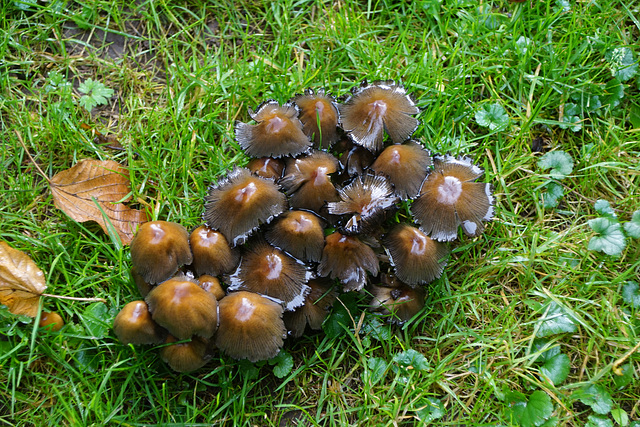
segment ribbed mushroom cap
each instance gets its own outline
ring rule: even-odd
[[[344,170],[349,177],[363,175],[367,169],[371,166],[374,161],[375,157],[369,150],[357,145],[354,145],[340,157],[340,162]]]
[[[407,286],[398,280],[390,279],[385,286],[379,286],[375,285],[371,286],[371,290],[373,298],[370,304],[372,309],[388,316],[388,322],[402,324],[409,320],[419,312],[424,307],[425,299],[425,293],[424,288]]]
[[[194,334],[208,339],[212,337],[216,330],[217,324],[217,302],[215,296],[188,279],[177,277],[166,281],[156,287],[147,295],[146,300],[154,321],[166,329],[177,338],[182,340],[191,338]]]
[[[457,236],[457,229],[460,224],[468,236],[476,236],[482,233],[484,226],[483,221],[489,221],[493,216],[493,204],[494,200],[490,185],[486,183],[473,182],[483,174],[483,170],[472,163],[471,159],[467,157],[457,158],[448,155],[434,157],[434,170],[423,183],[420,196],[412,203],[412,212],[416,220],[424,231],[434,239],[442,241],[454,240]]]
[[[226,294],[222,287],[219,279],[210,275],[203,275],[198,278],[198,282],[201,288],[210,293],[214,295],[217,301],[220,301]]]
[[[261,157],[249,161],[247,168],[254,174],[263,178],[273,179],[274,181],[278,181],[282,176],[285,166],[283,159],[276,159],[269,157]]]
[[[190,236],[190,244],[193,255],[193,261],[192,266],[197,276],[206,274],[214,276],[227,273],[233,270],[238,264],[240,257],[239,251],[235,248],[231,248],[227,240],[223,234],[217,231],[210,229],[207,225],[203,225],[193,230]]]
[[[236,168],[223,180],[216,186],[210,187],[208,194],[205,198],[206,203],[203,217],[207,225],[211,228],[219,231],[225,236],[232,246],[236,246],[245,242],[249,235],[262,223],[268,223],[287,208],[286,196],[279,191],[279,186],[272,181],[255,176],[247,168]]]
[[[333,279],[338,278],[344,286],[344,291],[360,290],[365,286],[367,279],[367,270],[373,275],[377,275],[379,270],[379,261],[373,249],[354,236],[349,236],[336,232],[326,237],[326,241],[321,262],[318,266],[318,274],[324,277],[328,276]]]
[[[338,193],[329,175],[338,170],[338,161],[332,154],[321,151],[314,151],[312,154],[295,159],[288,159],[284,177],[280,182],[282,186],[290,196],[290,204],[292,208],[307,209],[319,213],[324,206],[326,202],[339,200]]]
[[[303,132],[312,139],[315,148],[330,148],[338,139],[337,127],[339,122],[339,114],[337,105],[334,98],[326,94],[322,88],[316,93],[311,89],[307,89],[303,95],[296,95],[292,100],[300,109],[299,119],[303,124]]]
[[[396,144],[386,147],[372,165],[371,169],[378,173],[386,175],[393,185],[396,193],[403,200],[417,196],[421,186],[429,171],[429,168],[432,164],[432,160],[428,152],[419,145],[413,141],[403,144]]]
[[[306,283],[311,279],[312,274],[304,264],[289,256],[282,251],[261,241],[249,247],[243,255],[240,264],[235,272],[229,279],[229,291],[244,290],[271,297],[282,301],[287,310],[292,310],[304,303],[304,296],[310,291]]]
[[[324,245],[324,231],[322,221],[319,217],[310,212],[297,210],[291,210],[281,215],[272,223],[271,227],[265,234],[265,238],[270,244],[283,250],[295,257],[302,260],[319,262],[321,258]]]
[[[174,370],[178,372],[189,372],[194,371],[204,366],[211,357],[207,354],[207,342],[199,337],[195,337],[187,342],[178,342],[175,337],[169,335],[166,340],[166,344],[171,344],[160,348],[160,355],[163,361],[169,365]]]
[[[410,285],[426,284],[440,277],[444,269],[449,251],[445,243],[433,240],[419,229],[406,224],[397,224],[383,239],[384,244],[388,251],[398,279]]]
[[[350,234],[354,233],[358,233],[378,223],[385,218],[385,211],[392,208],[397,200],[390,183],[384,176],[367,175],[364,177],[357,177],[348,185],[339,191],[340,198],[340,202],[332,202],[327,204],[328,212],[336,215],[353,214],[343,227],[345,232]]]
[[[176,223],[164,221],[151,221],[141,225],[130,245],[132,263],[138,273],[146,283],[157,284],[169,278],[177,272],[178,266],[192,263],[192,256],[188,240],[189,234],[185,227]]]
[[[354,91],[353,95],[343,104],[339,106],[340,115],[343,129],[348,133],[355,143],[364,147],[373,152],[379,152],[383,146],[384,129],[388,133],[394,143],[401,143],[408,139],[418,126],[418,120],[412,116],[420,112],[414,102],[402,86],[391,81],[387,82],[379,82],[364,86]]]
[[[317,278],[308,282],[308,285],[311,289],[310,293],[306,296],[304,305],[291,312],[284,312],[284,321],[291,337],[297,338],[303,335],[307,324],[314,330],[321,330],[323,322],[328,315],[338,295],[333,288],[331,281],[326,278]]]
[[[223,352],[234,359],[247,359],[252,362],[269,359],[276,356],[282,347],[286,336],[286,329],[282,319],[283,309],[281,304],[255,293],[241,291],[231,293],[221,300],[219,306],[220,326],[215,338],[215,344]]]
[[[255,113],[249,108],[249,113],[252,119],[256,121],[256,126],[241,122],[237,122],[235,127],[236,137],[239,143],[247,155],[254,157],[273,157],[294,156],[307,152],[311,145],[310,139],[303,131],[303,126],[298,117],[298,110],[295,105],[287,103],[281,106],[275,101],[267,101],[260,105]]]
[[[165,334],[166,334],[158,324],[154,322],[145,301],[134,301],[125,305],[115,317],[113,327],[115,333],[121,343],[126,344],[157,344],[162,342]]]

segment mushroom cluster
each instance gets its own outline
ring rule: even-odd
[[[433,155],[411,137],[418,126],[417,107],[402,85],[388,81],[362,84],[340,102],[326,92],[308,90],[283,104],[269,100],[248,113],[254,123],[236,122],[236,140],[250,158],[246,167],[237,167],[207,191],[202,224],[190,233],[181,225],[162,221],[143,223],[131,244],[132,275],[144,299],[127,304],[114,320],[114,331],[124,344],[162,344],[161,356],[175,371],[189,371],[201,368],[216,350],[236,359],[263,360],[276,356],[288,337],[301,337],[307,328],[319,330],[340,292],[365,291],[373,296],[370,306],[392,322],[403,323],[415,316],[424,304],[425,285],[442,276],[450,250],[449,243],[458,237],[460,227],[465,235],[475,237],[484,231],[484,223],[493,217],[493,198],[490,184],[477,181],[484,172],[467,157]]]

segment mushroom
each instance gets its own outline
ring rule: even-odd
[[[39,327],[51,329],[49,330],[56,332],[62,329],[64,322],[62,318],[58,313],[54,311],[48,312],[43,311],[40,316]]]
[[[385,177],[374,175],[367,175],[364,177],[357,177],[348,185],[339,191],[341,201],[328,203],[327,207],[330,214],[340,215],[345,214],[353,214],[344,226],[343,231],[349,234],[358,233],[382,221],[387,211],[394,206],[397,199],[389,182]]]
[[[305,330],[307,323],[312,330],[321,330],[323,322],[328,315],[337,297],[337,293],[333,289],[331,281],[325,278],[317,278],[309,281],[308,284],[311,290],[305,299],[304,305],[291,312],[284,312],[284,321],[290,336],[297,338],[301,337]]]
[[[494,200],[489,183],[473,182],[483,174],[483,170],[472,163],[471,159],[467,157],[456,158],[449,155],[434,157],[434,169],[423,183],[419,197],[413,201],[411,210],[416,220],[424,231],[434,239],[442,241],[451,241],[457,237],[457,229],[460,224],[467,236],[476,236],[482,233],[484,226],[483,221],[489,221],[493,216],[494,210],[493,206]]]
[[[307,156],[289,160],[285,169],[285,177],[279,182],[290,197],[290,204],[293,208],[314,210],[318,214],[327,202],[339,200],[338,193],[329,175],[338,170],[338,161],[332,154],[321,151],[315,151]]]
[[[144,298],[150,291],[155,286],[145,281],[143,277],[138,273],[136,268],[137,267],[133,266],[130,271],[132,279],[133,279],[140,294]]]
[[[138,273],[144,281],[150,284],[157,284],[169,278],[177,272],[179,266],[192,263],[192,256],[188,240],[189,234],[185,227],[176,223],[164,221],[151,221],[143,224],[137,232],[130,245],[132,263]]]
[[[229,279],[229,291],[243,290],[257,293],[277,299],[282,302],[287,310],[291,310],[303,304],[305,295],[310,291],[306,284],[310,279],[312,274],[304,264],[265,242],[260,241],[248,248],[244,254],[236,271]]]
[[[360,145],[375,153],[382,149],[385,129],[394,143],[401,143],[408,139],[418,126],[418,120],[412,116],[420,112],[414,102],[402,86],[392,81],[385,82],[376,82],[370,85],[365,84],[354,91],[351,97],[343,104],[339,108],[342,126],[356,144]]]
[[[446,244],[432,239],[420,230],[407,224],[398,224],[384,237],[383,242],[388,251],[391,262],[394,266],[396,276],[402,281],[410,285],[426,284],[440,277],[443,273],[449,251]]]
[[[321,258],[324,245],[324,231],[322,221],[319,217],[310,212],[298,210],[292,210],[283,214],[273,222],[270,229],[265,232],[265,238],[270,244],[287,252],[298,259],[310,261],[319,262]]]
[[[405,144],[396,144],[386,147],[371,166],[371,169],[377,173],[386,175],[393,185],[396,193],[403,201],[418,195],[422,183],[426,177],[432,164],[432,160],[428,152],[414,141],[410,141]]]
[[[219,315],[220,325],[215,338],[215,344],[224,353],[235,359],[247,359],[252,362],[269,359],[276,356],[283,345],[286,334],[286,329],[282,319],[283,309],[281,304],[263,296],[250,292],[240,291],[231,293],[221,300],[219,306]]]
[[[206,203],[203,217],[207,225],[211,228],[220,231],[233,246],[244,243],[250,234],[262,223],[268,223],[287,208],[286,196],[279,191],[279,186],[270,180],[254,176],[247,168],[236,168],[229,175],[227,179],[223,180],[216,186],[211,186],[205,199]]]
[[[325,238],[326,241],[321,261],[318,267],[318,274],[324,277],[328,276],[333,279],[338,278],[344,286],[344,292],[361,290],[365,286],[367,278],[367,270],[374,276],[378,274],[379,268],[379,262],[377,256],[371,248],[356,237],[344,235],[338,232],[335,232]]]
[[[291,100],[300,108],[299,118],[303,125],[303,132],[312,139],[315,148],[330,148],[338,139],[337,127],[339,120],[339,114],[337,105],[334,98],[326,94],[322,88],[316,93],[311,89],[307,89],[303,95],[297,95]]]
[[[113,327],[115,333],[121,343],[126,344],[158,344],[162,342],[165,334],[161,327],[152,319],[147,303],[144,301],[134,301],[125,305],[115,317]]]
[[[206,291],[196,284],[185,277],[176,277],[162,283],[156,287],[147,295],[146,300],[154,321],[163,327],[180,340],[188,339],[195,335],[208,339],[212,337],[216,330],[217,324],[217,301],[214,295]]]
[[[227,273],[231,271],[237,266],[240,256],[238,250],[230,247],[227,240],[223,234],[217,231],[211,229],[205,225],[203,225],[194,229],[190,236],[190,244],[193,255],[193,260],[192,267],[197,275],[202,275],[207,274],[213,276]]]
[[[277,182],[282,176],[285,166],[283,159],[276,159],[269,157],[253,158],[248,162],[247,167],[252,173],[263,178],[272,179]]]
[[[224,290],[221,285],[220,280],[210,275],[203,275],[198,278],[198,282],[201,288],[210,293],[214,295],[217,301],[223,298],[226,294]]]
[[[425,293],[423,287],[412,287],[405,284],[394,278],[387,277],[382,279],[387,283],[383,286],[371,285],[371,291],[373,298],[370,305],[372,309],[379,312],[383,315],[388,316],[388,322],[402,324],[409,320],[419,312],[424,307]]]
[[[239,143],[247,155],[254,157],[264,157],[268,156],[277,158],[285,156],[295,156],[307,152],[311,145],[310,139],[303,131],[303,126],[298,117],[298,108],[294,105],[286,102],[282,107],[276,101],[270,100],[261,104],[255,113],[249,108],[249,115],[257,122],[256,126],[241,122],[237,122],[235,127],[236,137]]]
[[[170,366],[174,370],[178,372],[189,372],[194,371],[204,366],[211,357],[207,354],[207,342],[199,337],[195,337],[187,342],[180,342],[174,337],[169,335],[165,341],[167,345],[161,348],[160,353],[162,360]]]
[[[348,178],[364,174],[374,161],[375,157],[370,151],[360,146],[351,144],[351,148],[344,152],[340,158],[340,162],[344,170],[343,175],[345,171]]]

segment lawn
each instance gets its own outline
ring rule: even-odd
[[[0,184],[0,241],[25,254],[43,271],[49,294],[80,300],[41,297],[42,310],[59,312],[66,324],[61,331],[39,328],[37,320],[0,308],[0,425],[369,425],[640,426],[640,73],[640,2],[612,0],[483,1],[465,0],[334,2],[312,1],[238,2],[15,0],[0,3]],[[368,291],[344,294],[321,330],[287,341],[278,358],[261,362],[236,361],[217,352],[203,369],[177,374],[160,359],[158,346],[121,345],[112,329],[113,318],[126,303],[141,298],[130,274],[130,250],[113,231],[106,233],[96,222],[77,222],[54,204],[52,177],[85,159],[112,160],[129,169],[130,193],[120,199],[155,220],[176,221],[190,230],[201,224],[207,188],[249,161],[235,138],[234,122],[251,122],[249,112],[268,99],[283,103],[310,87],[343,98],[364,81],[393,80],[402,84],[417,102],[420,124],[412,137],[433,153],[470,156],[486,172],[480,180],[493,184],[496,214],[482,235],[454,242],[444,275],[426,286],[426,306],[405,325],[390,325],[368,308]]]

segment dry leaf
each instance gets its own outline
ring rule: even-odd
[[[20,315],[24,315],[35,317],[38,311],[40,297],[46,288],[43,272],[37,266],[31,259],[31,258],[22,252],[12,248],[6,242],[0,242],[0,304],[7,306],[10,312]]]
[[[130,244],[138,225],[148,221],[148,217],[144,211],[132,209],[121,203],[115,203],[124,199],[130,193],[130,184],[128,170],[113,160],[101,161],[90,159],[84,159],[71,168],[55,175],[50,181],[51,189],[56,206],[77,222],[96,221],[107,232],[107,225],[103,213],[107,216],[124,244]]]

